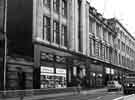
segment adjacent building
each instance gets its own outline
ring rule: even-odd
[[[118,20],[114,18],[110,19],[105,18],[94,8],[90,6],[90,2],[86,0],[18,0],[8,0],[7,17],[7,37],[8,41],[7,48],[8,48],[7,57],[6,83],[6,87],[8,90],[13,89],[22,89],[61,88],[65,88],[75,86],[77,85],[76,80],[77,76],[81,79],[83,87],[88,88],[99,88],[105,86],[107,81],[112,79],[119,80],[121,83],[125,74],[129,72],[134,71],[135,59],[135,48],[134,50],[135,43],[134,38]],[[2,72],[0,76],[4,75],[3,74],[3,65],[1,65],[0,68]],[[0,83],[2,90],[3,84],[2,77]],[[0,50],[3,51],[4,49]]]

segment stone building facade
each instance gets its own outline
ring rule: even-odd
[[[125,74],[134,70],[135,60],[134,38],[118,20],[114,19],[107,19],[102,16],[96,9],[90,6],[90,2],[86,0],[24,0],[21,2],[23,0],[14,0],[15,4],[8,0],[8,5],[9,7],[7,19],[8,52],[7,57],[7,89],[23,89],[60,88],[65,88],[75,86],[77,85],[76,80],[77,76],[81,79],[82,83],[82,87],[89,88],[96,88],[105,87],[107,80],[118,80],[122,82]]]

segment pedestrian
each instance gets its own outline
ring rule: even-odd
[[[76,79],[77,85],[77,93],[80,94],[81,90],[81,80],[78,76]]]

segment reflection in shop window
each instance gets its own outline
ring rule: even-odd
[[[110,68],[106,68],[106,74],[110,74]]]
[[[102,78],[102,74],[97,74],[97,78]]]
[[[77,76],[77,67],[73,67],[73,75],[76,76]]]
[[[90,76],[95,77],[96,75],[96,73],[95,72],[91,72],[90,75]]]

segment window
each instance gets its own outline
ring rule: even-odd
[[[59,1],[61,0],[53,0],[53,6],[54,12],[55,10],[58,14],[59,10]]]
[[[118,49],[120,49],[120,40],[118,38]]]
[[[96,26],[96,33],[97,37],[101,38],[100,37],[100,31],[101,27],[98,23]]]
[[[111,33],[109,31],[108,36],[108,42],[111,43]]]
[[[106,31],[103,27],[103,40],[106,41]]]
[[[53,23],[53,42],[57,44],[60,44],[60,40],[59,27],[59,23],[55,21]]]
[[[51,0],[43,0],[43,5],[49,8],[50,8],[51,2]]]
[[[90,16],[89,18],[89,31],[90,33],[94,33],[94,21]]]
[[[89,53],[91,57],[92,54],[92,38],[89,38],[89,46],[90,52]]]
[[[67,16],[67,2],[64,0],[62,0],[62,14],[63,16]]]
[[[50,18],[45,16],[43,18],[43,40],[51,41],[49,40],[51,40],[51,36],[50,33],[51,35],[50,30],[51,32],[50,23]]]
[[[92,40],[92,56],[95,56],[96,52],[96,42],[93,38]]]
[[[61,42],[62,46],[68,47],[67,46],[67,26],[62,25],[61,34],[62,35],[61,38]]]

